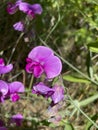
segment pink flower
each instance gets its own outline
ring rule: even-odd
[[[52,99],[51,106],[54,106],[64,99],[64,88],[62,86],[58,86],[56,85],[52,88],[51,88],[47,86],[42,82],[38,83],[38,84],[33,86],[32,93],[34,94],[41,95],[47,98],[51,97],[50,98]]]
[[[7,11],[10,15],[11,15],[17,12],[18,8],[18,5],[17,4],[9,3],[8,2]]]
[[[36,4],[38,3],[32,5],[26,2],[22,2],[22,0],[17,0],[15,4],[11,3],[9,3],[7,7],[7,11],[9,14],[13,14],[17,12],[17,10],[19,10],[25,13],[30,17],[34,18],[36,14],[40,15],[42,12],[42,8],[40,4]]]
[[[19,10],[25,13],[30,17],[34,18],[36,14],[39,14],[39,16],[42,12],[42,8],[40,4],[35,4],[31,5],[25,2],[21,2],[19,5]]]
[[[2,58],[0,58],[0,74],[4,74],[9,72],[13,69],[13,65],[12,64],[6,65],[5,64],[4,59]]]
[[[9,88],[9,92],[8,95],[10,95],[11,101],[15,102],[19,100],[20,99],[20,95],[19,97],[18,93],[22,93],[26,90],[24,90],[24,86],[21,82],[15,81],[13,82],[8,84]]]
[[[43,83],[41,81],[40,83],[34,86],[33,87],[32,93],[35,94],[41,95],[48,98],[49,97],[54,93],[54,90],[51,88],[50,88]]]
[[[0,102],[4,102],[4,99],[8,99],[10,96],[12,102],[13,101],[14,102],[20,99],[19,95],[17,94],[19,93],[23,93],[24,91],[24,86],[21,82],[15,81],[11,83],[6,82],[2,80],[0,80]]]
[[[7,92],[8,94],[8,85],[5,81],[1,80],[0,81],[0,102],[4,102],[4,97],[5,99]]]
[[[57,86],[57,85],[53,87],[54,92],[52,96],[51,96],[53,103],[53,104],[57,104],[58,103],[62,100],[64,99],[64,88],[61,86]]]
[[[18,31],[22,31],[20,32],[24,31],[24,23],[21,21],[17,22],[13,25],[13,27],[14,29]]]
[[[54,56],[53,52],[50,48],[43,46],[36,46],[38,47],[33,48],[29,54],[27,59],[25,60],[27,61],[26,70],[29,74],[30,73],[35,74],[33,75],[37,78],[39,78],[44,72],[45,74],[48,79],[53,78],[57,76],[61,73],[62,68],[62,64],[60,59],[56,56]]]
[[[13,115],[11,118],[11,123],[16,123],[17,126],[21,126],[23,120],[23,116],[20,114],[15,114],[17,115]]]

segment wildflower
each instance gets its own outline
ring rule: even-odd
[[[62,68],[62,64],[60,60],[57,56],[54,56],[53,52],[50,48],[43,46],[38,46],[34,48],[33,48],[29,54],[27,59],[25,60],[27,61],[26,70],[29,74],[30,73],[35,74],[33,75],[37,78],[39,78],[44,72],[45,74],[48,79],[53,78],[57,76],[61,73]]]
[[[22,31],[20,32],[24,31],[24,23],[21,21],[18,22],[13,25],[13,26],[15,30],[20,31]]]
[[[58,103],[62,100],[64,99],[64,88],[61,86],[57,86],[57,85],[53,87],[54,92],[52,96],[51,96],[53,103],[53,104],[57,104]]]
[[[54,93],[54,90],[53,89],[48,87],[49,86],[44,85],[44,83],[40,82],[40,83],[34,86],[33,87],[32,93],[35,94],[42,95],[48,98],[49,97]]]
[[[5,99],[7,92],[8,94],[8,85],[5,81],[1,80],[0,81],[0,102],[4,102],[4,97]]]
[[[16,81],[8,84],[9,86],[9,91],[8,95],[10,95],[11,101],[15,102],[16,101],[20,99],[19,95],[17,94],[19,93],[23,93],[24,91],[24,85],[20,82]]]
[[[17,126],[21,126],[23,120],[23,116],[20,114],[15,114],[17,115],[13,115],[11,118],[11,123],[16,123]]]
[[[8,99],[10,96],[12,102],[13,101],[14,102],[20,99],[19,95],[17,94],[19,93],[23,93],[24,91],[24,85],[20,82],[16,81],[11,83],[6,82],[2,80],[0,80],[0,102],[4,102],[4,99]]]
[[[12,64],[6,65],[5,64],[4,59],[2,58],[0,58],[0,74],[4,74],[9,72],[13,69],[13,65]]]
[[[16,13],[18,9],[18,5],[17,4],[9,3],[8,2],[7,11],[8,13],[12,15],[12,14]]]
[[[11,93],[10,97],[13,102],[15,102],[19,100],[20,98],[20,96],[16,93],[12,94]]]
[[[7,8],[7,12],[10,14],[13,14],[17,12],[17,10],[19,10],[25,13],[30,17],[34,18],[36,14],[39,14],[39,16],[42,12],[42,8],[40,4],[36,4],[38,3],[32,5],[28,3],[24,2],[21,1],[23,0],[18,0],[18,2],[17,0],[15,4],[9,3]]]
[[[25,2],[21,2],[19,5],[19,10],[25,13],[30,17],[34,18],[36,14],[39,14],[39,16],[42,12],[42,8],[40,4],[35,4],[31,5]]]

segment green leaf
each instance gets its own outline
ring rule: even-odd
[[[89,76],[93,81],[94,79],[94,75],[92,63],[91,58],[92,60],[92,52],[90,51],[88,51],[87,60],[86,62],[87,66],[87,71]]]
[[[92,125],[93,126],[92,122],[89,121],[86,123],[85,130],[91,130]],[[98,118],[98,114],[96,114],[92,116],[91,118],[95,123]],[[96,130],[98,130],[97,128]]]
[[[96,41],[96,42],[88,44],[88,46],[90,50],[91,51],[97,53],[98,53],[98,41]]]
[[[75,130],[71,123],[67,121],[65,122],[65,126],[64,130]]]
[[[90,83],[90,81],[86,79],[75,77],[70,75],[66,75],[62,77],[64,78],[63,79],[71,82],[75,82],[86,83]]]

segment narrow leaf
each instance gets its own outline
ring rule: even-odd
[[[98,53],[98,41],[96,41],[96,42],[88,44],[88,46],[90,50],[91,51],[97,53]]]
[[[70,75],[66,75],[62,77],[64,78],[63,79],[71,82],[75,82],[86,83],[90,83],[90,81],[86,79],[75,77]]]
[[[74,128],[70,122],[66,121],[64,130],[76,130]]]

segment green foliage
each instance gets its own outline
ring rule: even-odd
[[[65,122],[65,126],[64,130],[75,130],[71,123],[68,121]]]
[[[85,126],[85,130],[89,130],[94,129],[94,128],[93,124],[89,121],[88,121]],[[98,118],[98,114],[96,114],[92,116],[91,119],[96,122],[96,121]],[[98,130],[97,128],[96,130]]]
[[[70,75],[66,75],[62,77],[64,78],[62,79],[72,82],[85,83],[89,83],[91,82],[87,80],[82,78],[77,77]]]
[[[91,52],[98,53],[98,41],[88,44],[88,47]]]

